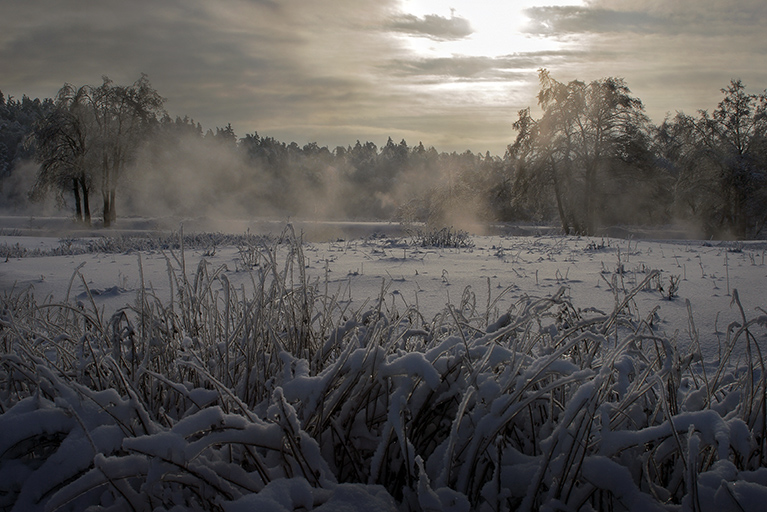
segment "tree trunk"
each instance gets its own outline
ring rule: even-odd
[[[568,225],[571,226],[571,234],[584,235],[584,213],[580,205],[577,200],[576,186],[572,174],[572,162],[568,155],[565,160],[562,168],[564,176],[564,181],[565,189],[562,193],[563,210],[567,216]]]
[[[556,169],[552,161],[551,168],[551,174],[556,201],[558,212],[562,226],[565,235],[570,235],[570,226],[567,217],[563,200],[561,186],[559,178]]]
[[[89,201],[89,191],[84,178],[79,179],[79,185],[82,191],[82,207],[83,221],[86,225],[91,226],[91,215]]]
[[[116,205],[115,201],[116,191],[113,187],[109,192],[110,202],[111,207],[110,210],[110,224],[113,224],[116,220]]]
[[[79,185],[77,178],[73,178],[73,190],[75,201],[75,217],[77,222],[82,222],[83,218],[81,204],[81,199]]]
[[[110,227],[116,220],[115,200],[116,192],[114,188],[110,190],[102,192],[103,204],[103,215],[104,227]]]
[[[746,201],[739,192],[734,202],[734,234],[737,239],[742,240],[747,239],[749,219],[747,212]]]
[[[584,204],[584,234],[590,236],[594,234],[596,226],[596,202],[597,188],[595,162],[587,166],[585,177]]]
[[[103,219],[104,227],[110,227],[112,222],[112,205],[110,201],[110,195],[108,191],[102,191],[103,207]]]

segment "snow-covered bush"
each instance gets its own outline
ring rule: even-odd
[[[467,232],[449,227],[436,228],[432,227],[431,228],[423,229],[410,230],[414,245],[425,247],[458,248],[469,248],[475,246],[470,236]]]
[[[168,273],[173,292],[171,301],[161,301],[146,286],[140,289],[134,306],[105,319],[95,304],[38,302],[29,291],[3,297],[0,319],[0,510],[333,510],[695,510],[752,509],[767,499],[766,372],[756,336],[767,324],[767,316],[747,318],[729,327],[724,354],[743,344],[750,359],[739,366],[725,359],[716,367],[704,365],[697,349],[681,353],[675,339],[656,331],[649,316],[643,319],[632,299],[658,275],[652,271],[633,289],[614,288],[616,308],[609,314],[571,304],[564,288],[549,298],[525,297],[496,319],[475,308],[476,301],[464,300],[427,322],[416,309],[397,311],[385,293],[355,311],[306,276],[301,242],[293,236],[283,243],[252,242],[248,250],[259,251],[250,291],[230,286],[225,273],[203,261],[193,272],[187,272],[183,251],[168,254]]]

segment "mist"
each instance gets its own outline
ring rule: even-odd
[[[204,132],[202,126],[187,117],[171,119],[161,107],[162,101],[143,76],[129,91],[150,91],[157,102],[145,124],[139,124],[131,138],[93,132],[84,147],[69,148],[73,155],[54,153],[48,160],[23,140],[32,140],[36,117],[54,126],[61,113],[51,100],[7,102],[5,116],[30,110],[26,124],[16,122],[13,136],[14,156],[27,154],[49,164],[48,171],[26,158],[8,157],[2,168],[10,169],[2,179],[3,205],[17,214],[45,217],[59,209],[88,225],[91,215],[99,228],[128,217],[150,219],[157,227],[173,229],[182,223],[200,230],[236,232],[257,222],[355,223],[370,222],[397,224],[404,231],[452,228],[485,235],[498,224],[536,227],[574,235],[600,235],[641,236],[652,231],[654,237],[739,239],[762,236],[767,221],[765,164],[767,160],[765,95],[747,94],[741,81],[733,79],[713,117],[703,110],[696,119],[680,114],[655,127],[643,113],[643,105],[620,78],[561,83],[542,70],[542,92],[545,99],[540,119],[534,119],[526,108],[513,125],[518,134],[502,157],[486,154],[438,152],[435,148],[390,138],[380,147],[370,140],[331,148],[312,142],[301,145],[252,132],[238,138],[231,125]],[[739,114],[751,140],[742,154],[733,153],[730,129],[721,123],[736,100],[756,106]],[[128,159],[97,153],[117,141]],[[79,208],[80,189],[90,197],[89,211]],[[609,122],[591,115],[606,108],[614,114]],[[581,139],[573,140],[573,126],[584,126]],[[30,190],[39,201],[32,205],[28,202]],[[104,224],[97,219],[102,200]],[[622,101],[611,101],[616,91]],[[102,165],[113,160],[119,166]],[[118,215],[110,207],[114,199]]]
[[[239,139],[228,128],[202,134],[201,128],[189,129],[188,121],[177,121],[162,127],[141,145],[120,181],[117,194],[118,230],[144,218],[156,229],[177,229],[181,225],[192,231],[241,232],[248,230],[275,231],[288,220],[302,226],[315,240],[339,238],[385,231],[400,234],[450,227],[477,235],[493,233],[502,225],[530,226],[531,232],[556,227],[558,214],[552,185],[524,172],[513,159],[470,153],[440,153],[432,147],[410,146],[403,140],[396,144],[391,138],[380,148],[370,141],[331,149],[311,143],[301,146],[252,133]],[[596,216],[593,234],[666,238],[710,238],[705,221],[675,204],[670,174],[639,176],[632,167],[615,176],[602,176],[599,191],[588,190],[577,182],[569,192],[575,207],[586,194],[598,194],[599,209]],[[71,197],[49,194],[43,203],[29,204],[26,192],[33,186],[36,164],[27,161],[3,186],[7,204],[16,204],[15,212],[41,216],[71,210]],[[91,205],[98,212],[98,190],[94,189]],[[367,227],[352,234],[355,225]],[[720,232],[719,237],[732,238],[732,234]]]
[[[254,134],[236,141],[231,133],[225,136],[221,128],[204,136],[194,129],[180,134],[171,129],[145,143],[125,175],[118,197],[120,215],[152,217],[174,223],[184,220],[213,229],[228,230],[239,221],[270,220],[393,222],[409,226],[423,223],[435,227],[453,227],[480,231],[480,225],[496,219],[479,191],[473,190],[471,176],[488,164],[498,165],[501,159],[478,157],[468,152],[462,155],[439,153],[433,148],[409,147],[405,141],[395,144],[391,139],[381,148],[370,142],[329,149],[312,143],[301,146],[295,143],[288,144]]]
[[[0,214],[33,217],[58,216],[62,210],[68,208],[67,197],[62,194],[51,193],[39,198],[35,203],[30,202],[30,193],[34,185],[39,166],[33,161],[24,159],[20,161],[12,173],[0,180]]]

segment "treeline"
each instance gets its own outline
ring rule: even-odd
[[[536,212],[545,218],[558,218],[565,233],[593,233],[597,227],[614,224],[664,224],[676,219],[698,225],[705,236],[755,237],[762,233],[767,217],[767,94],[748,94],[741,80],[733,80],[722,91],[724,97],[713,112],[700,111],[696,117],[680,113],[657,126],[652,125],[644,113],[642,102],[633,96],[622,79],[608,78],[586,83],[575,80],[566,84],[554,80],[545,69],[539,75],[541,86],[537,101],[542,110],[541,119],[532,119],[529,109],[521,111],[514,126],[518,134],[506,155],[514,204],[529,212]]]
[[[8,208],[17,208],[27,202],[28,187],[32,182],[25,182],[23,174],[24,163],[34,160],[34,150],[27,142],[37,121],[54,109],[54,103],[52,99],[31,99],[24,95],[21,100],[5,96],[0,90],[0,196],[3,202],[2,206]]]
[[[390,139],[381,148],[369,141],[332,149],[316,144],[286,143],[254,132],[239,138],[230,126],[207,131],[188,117],[172,117],[163,109],[163,100],[144,76],[130,86],[117,86],[106,78],[100,87],[65,85],[53,100],[6,99],[0,93],[0,159],[2,183],[31,183],[26,193],[35,201],[52,194],[82,222],[90,222],[94,196],[105,226],[116,220],[117,189],[122,212],[141,215],[308,216],[313,218],[390,219],[448,225],[464,220],[557,223],[566,234],[594,234],[601,227],[619,224],[662,225],[680,221],[699,228],[700,237],[760,237],[767,221],[767,94],[748,94],[742,81],[734,80],[722,90],[723,98],[713,112],[701,111],[694,117],[679,113],[655,127],[647,118],[641,101],[617,78],[561,83],[542,69],[538,102],[542,116],[534,118],[529,108],[521,111],[514,125],[517,135],[504,155],[438,152],[433,148]],[[5,204],[19,200],[19,191],[10,194],[3,188]],[[35,174],[25,180],[12,179],[19,173]],[[23,166],[32,158],[37,166]]]

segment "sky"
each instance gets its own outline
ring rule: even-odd
[[[714,110],[731,78],[741,78],[752,94],[767,89],[767,2],[759,0],[263,0],[0,0],[0,90],[7,96],[53,97],[63,83],[100,85],[104,74],[120,85],[133,83],[143,71],[166,101],[165,107],[172,116],[190,116],[206,129],[231,124],[239,137],[256,132],[287,142],[315,142],[329,147],[353,145],[357,139],[383,145],[389,137],[416,146],[419,141],[440,151],[465,151],[502,155],[515,136],[512,126],[519,110],[531,106],[535,115],[538,69],[546,67],[559,82],[577,79],[588,81],[610,76],[623,78],[655,124],[679,110],[692,115],[700,109]]]

